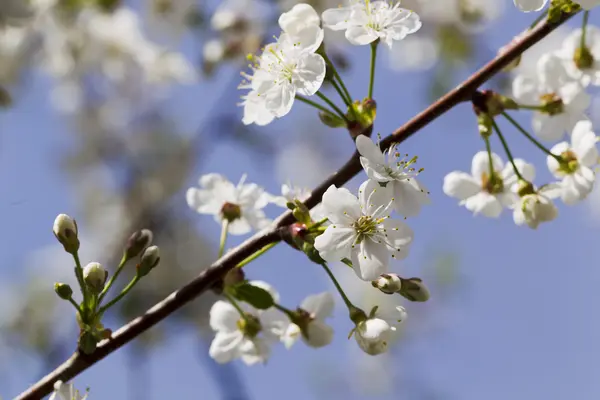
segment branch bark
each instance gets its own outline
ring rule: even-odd
[[[222,277],[240,262],[266,245],[280,240],[282,230],[295,221],[289,210],[276,219],[274,227],[256,234],[215,262],[196,278],[173,293],[150,309],[143,315],[138,317],[114,332],[111,338],[100,343],[96,351],[91,356],[77,352],[61,365],[17,397],[16,400],[40,400],[45,396],[52,392],[54,383],[59,380],[66,382],[135,338],[210,288],[211,284]],[[555,23],[545,22],[538,25],[501,55],[495,58],[466,80],[395,131],[379,143],[382,149],[387,149],[393,143],[401,143],[427,125],[460,103],[470,100],[479,87],[508,65],[523,53],[573,16],[564,15]],[[311,209],[320,202],[323,194],[330,185],[342,186],[361,171],[359,155],[355,152],[342,168],[328,178],[312,191],[311,196],[304,202]]]

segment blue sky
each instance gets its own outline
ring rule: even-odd
[[[407,330],[411,339],[400,343],[386,368],[400,388],[417,380],[422,385],[438,389],[444,399],[591,399],[600,397],[600,345],[600,323],[594,313],[600,302],[598,256],[599,223],[592,221],[585,206],[567,207],[560,205],[560,219],[535,231],[516,227],[507,211],[498,221],[475,217],[441,192],[443,176],[452,170],[469,170],[472,156],[484,147],[476,132],[476,122],[469,104],[460,105],[402,145],[402,152],[417,155],[425,171],[420,178],[431,191],[432,205],[408,222],[416,234],[412,255],[395,268],[418,276],[432,253],[441,247],[460,253],[460,283],[450,301],[433,311],[425,304],[411,305]],[[5,224],[4,240],[0,242],[0,278],[6,282],[21,278],[28,251],[55,243],[50,228],[56,214],[76,209],[77,198],[57,166],[62,153],[71,146],[68,122],[53,111],[48,102],[49,81],[35,73],[20,92],[16,107],[0,114],[0,218]],[[279,345],[266,366],[248,367],[237,365],[252,398],[268,399],[353,398],[398,398],[394,392],[371,396],[354,389],[357,367],[366,362],[345,338],[352,325],[340,308],[331,322],[336,330],[335,344],[317,351],[299,344],[289,351]],[[172,333],[173,339],[154,351],[142,370],[148,375],[146,393],[148,399],[219,398],[208,368],[200,363],[198,334],[190,329]],[[375,130],[385,135],[409,119],[426,105],[424,91],[431,76],[426,73],[392,73],[380,59],[374,94],[379,106]],[[330,289],[321,270],[284,246],[279,246],[247,269],[252,278],[268,280],[278,288],[284,304],[294,305],[309,294]],[[285,178],[273,173],[277,165],[260,164],[242,147],[223,141],[189,180],[190,187],[203,172],[222,172],[235,181],[247,171],[249,181],[258,182],[274,193]],[[129,399],[130,363],[122,350],[99,363],[75,379],[77,388],[91,387],[91,399]],[[205,116],[194,111],[210,104],[211,98],[201,94],[221,91],[232,70],[224,70],[214,82],[176,91],[172,108],[184,127],[194,127]],[[302,143],[303,132],[294,128],[301,124],[317,124],[314,114],[299,103],[290,115],[264,129],[264,135],[281,147],[289,142]],[[534,16],[520,14],[508,6],[504,17],[478,38],[481,48],[497,49],[529,23]],[[317,143],[328,151],[324,165],[332,171],[353,151],[353,144],[342,130],[323,131]],[[367,82],[368,48],[350,48],[354,69],[343,78],[356,98],[365,95]],[[541,182],[550,178],[543,156],[506,125],[501,125],[515,155],[535,162]],[[23,364],[32,365],[0,391],[8,399],[38,378],[34,362],[11,359],[21,372]],[[217,242],[219,228],[210,218],[189,212],[189,216]],[[435,334],[421,328],[411,331],[411,320],[421,312],[430,314]],[[529,114],[522,114],[518,120],[529,127]],[[293,178],[314,184],[314,178],[298,176]],[[363,174],[349,185],[354,188],[365,178]],[[426,398],[410,392],[405,399]],[[499,143],[493,142],[494,149],[501,154]],[[180,206],[187,207],[182,192]],[[593,13],[590,22],[600,22]]]

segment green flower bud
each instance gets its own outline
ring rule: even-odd
[[[54,221],[53,230],[54,234],[57,239],[63,246],[66,252],[73,254],[78,251],[80,244],[78,237],[78,230],[76,222],[69,216],[65,214],[59,214]]]
[[[150,246],[143,252],[141,258],[140,262],[137,266],[137,272],[140,277],[146,276],[153,268],[157,266],[160,261],[160,252],[158,246]]]
[[[68,300],[72,297],[72,293],[73,293],[72,289],[68,284],[60,283],[55,283],[54,288],[54,289],[57,294],[61,299]]]
[[[151,231],[147,229],[142,229],[132,234],[127,241],[125,252],[125,258],[130,259],[137,256],[152,243],[153,235]]]
[[[399,293],[404,297],[411,301],[418,302],[423,302],[427,301],[430,297],[430,293],[429,291],[420,278],[411,278],[409,279],[402,279],[402,287]]]
[[[100,263],[95,262],[91,262],[85,267],[83,271],[84,281],[88,289],[94,294],[99,294],[104,289],[104,285],[108,276],[108,272],[104,269]]]

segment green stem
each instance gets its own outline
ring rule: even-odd
[[[342,89],[345,94],[346,100],[348,101],[347,103],[349,106],[352,102],[352,97],[349,92],[342,79],[334,65],[324,51],[321,55],[323,56],[326,62],[331,68],[333,72],[334,76],[338,81]]]
[[[287,315],[292,321],[295,319],[295,313],[291,310],[290,310],[285,307],[280,305],[280,304],[275,303],[274,302],[273,307],[281,311]]]
[[[124,254],[119,264],[117,269],[114,274],[109,280],[100,294],[98,300],[98,304],[101,304],[103,299],[121,272],[124,266],[128,260],[125,254]]]
[[[223,256],[228,233],[229,220],[225,219],[224,219],[222,223],[222,228],[220,238],[220,243],[218,255],[218,258],[221,258]]]
[[[586,48],[586,39],[587,27],[589,16],[589,11],[586,10],[583,15],[582,28],[582,32],[580,40],[580,48],[582,49]]]
[[[537,111],[543,112],[545,111],[545,107],[541,105],[525,105],[519,104],[516,106],[520,109],[532,110]]]
[[[374,82],[375,74],[376,56],[377,52],[377,48],[379,41],[380,40],[377,40],[371,43],[371,55],[370,72],[370,76],[368,94],[368,98],[372,100],[373,94]]]
[[[247,320],[247,316],[246,313],[245,313],[237,302],[235,298],[228,293],[227,292],[223,292],[223,294],[232,305],[239,313],[242,318],[246,320]]]
[[[318,230],[324,223],[328,221],[328,218],[323,218],[323,219],[317,222],[316,222],[309,227],[309,231]]]
[[[495,179],[495,173],[493,163],[491,147],[489,137],[485,136],[484,138],[486,146],[486,151],[487,149],[489,167],[490,179]]]
[[[79,305],[70,297],[68,300],[75,308],[79,313],[81,315],[82,315],[82,311]]]
[[[344,302],[350,311],[357,308],[350,302],[350,301],[335,277],[325,262],[320,265],[322,265],[326,272],[329,276],[342,298]]]
[[[332,117],[336,118],[335,113],[324,106],[312,101],[305,97],[301,95],[296,95],[295,98],[300,101],[317,109],[321,111],[331,115]]]
[[[140,279],[141,279],[139,275],[136,275],[130,282],[121,292],[121,293],[109,302],[104,306],[99,309],[98,314],[102,315],[103,313],[123,298],[137,283]]]
[[[83,298],[83,304],[86,305],[87,303],[88,292],[84,280],[83,274],[83,270],[79,257],[78,252],[74,252],[72,255],[75,263],[75,274],[79,283],[81,291]]]
[[[328,104],[331,108],[337,112],[340,118],[344,119],[345,122],[348,123],[350,122],[347,118],[346,116],[340,108],[335,105],[329,98],[319,91],[315,93],[317,94],[316,95]]]
[[[351,105],[351,101],[350,101],[346,98],[345,94],[342,90],[338,83],[335,79],[330,80],[330,82],[336,90],[346,105],[349,106]]]
[[[492,124],[494,128],[497,133],[499,138],[510,161],[516,175],[520,180],[527,181],[521,174],[516,165],[514,161],[514,159],[506,141],[497,124],[493,118],[491,118]]]
[[[564,162],[561,157],[552,153],[543,145],[530,134],[525,130],[507,113],[505,111],[501,113],[508,121],[524,135],[535,145],[546,154],[556,159],[560,163]]]
[[[238,264],[237,264],[236,268],[240,268],[248,264],[259,257],[278,244],[278,242],[274,242],[267,245],[253,254],[249,256]]]

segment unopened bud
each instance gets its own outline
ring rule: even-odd
[[[150,246],[143,252],[141,258],[140,262],[137,266],[138,276],[142,277],[148,274],[153,268],[157,266],[160,261],[160,252],[158,246]]]
[[[104,285],[108,276],[108,273],[103,267],[100,263],[95,262],[91,262],[85,267],[83,271],[84,281],[87,287],[95,294],[99,294],[104,289]]]
[[[62,299],[67,300],[71,299],[72,295],[73,292],[71,287],[67,284],[61,283],[55,283],[54,288],[54,289],[58,296]]]
[[[125,252],[125,257],[128,259],[138,256],[141,252],[151,244],[153,237],[153,235],[151,231],[147,229],[142,229],[132,234],[127,241]]]
[[[390,273],[392,274],[383,274],[377,279],[371,282],[372,286],[378,289],[382,292],[386,294],[392,294],[401,290],[402,284],[402,279],[396,274]]]
[[[418,302],[423,302],[427,301],[430,297],[430,293],[429,291],[420,278],[411,278],[409,279],[402,279],[402,287],[399,293],[404,297],[411,301]]]
[[[78,230],[76,222],[69,216],[65,214],[59,214],[54,221],[53,230],[54,234],[57,239],[63,246],[66,252],[73,254],[78,251],[80,244],[78,237]]]
[[[312,221],[309,210],[301,201],[297,200],[294,201],[295,206],[294,210],[292,212],[293,215],[297,221],[306,224],[310,224]]]

